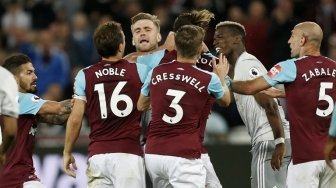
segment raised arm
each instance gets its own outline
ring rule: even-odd
[[[264,109],[269,123],[272,129],[275,141],[277,139],[281,141],[284,141],[284,129],[283,129],[281,117],[279,112],[277,103],[274,100],[274,99],[264,94],[260,93],[254,95],[254,97],[258,104]],[[283,143],[278,143],[275,147],[275,149],[272,156],[271,165],[273,170],[277,169],[278,171],[282,165],[282,161],[285,154],[285,144]]]
[[[228,73],[229,69],[229,65],[227,60],[226,57],[221,54],[219,56],[218,63],[216,63],[216,59],[214,57],[212,60],[213,71],[219,78],[222,86],[224,90],[224,95],[219,99],[217,99],[217,103],[221,106],[222,106],[226,107],[230,105],[232,99],[232,95],[225,81],[225,78]]]
[[[66,129],[65,143],[64,147],[63,156],[64,165],[63,167],[65,171],[69,176],[76,177],[74,170],[78,168],[77,167],[75,161],[75,160],[71,153],[72,153],[73,147],[79,136],[80,131],[82,124],[82,120],[84,115],[86,104],[87,103],[83,100],[79,99],[75,99],[73,110],[71,113],[67,122]]]

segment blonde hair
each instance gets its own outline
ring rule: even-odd
[[[147,13],[142,12],[140,13],[139,13],[131,18],[131,28],[133,27],[134,23],[135,23],[140,20],[149,20],[153,22],[156,27],[157,27],[158,31],[160,31],[160,20],[156,17],[158,16]]]

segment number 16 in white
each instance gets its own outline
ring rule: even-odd
[[[123,117],[127,116],[131,113],[133,108],[133,104],[132,100],[128,95],[124,94],[120,94],[121,90],[125,86],[127,82],[125,81],[120,81],[115,88],[112,93],[112,95],[110,101],[110,107],[113,114],[119,117]],[[95,89],[93,90],[98,92],[100,108],[101,116],[102,120],[107,118],[107,107],[105,93],[104,86],[103,82],[99,84],[95,84],[94,88]],[[119,101],[123,101],[127,104],[126,105],[125,109],[121,110],[119,109],[117,105]]]

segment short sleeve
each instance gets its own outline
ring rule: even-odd
[[[151,69],[147,66],[143,64],[136,64],[138,74],[139,74],[140,79],[142,83],[144,83],[148,74],[148,73],[150,70]]]
[[[0,105],[1,109],[0,110],[0,114],[9,116],[14,117],[18,117],[19,112],[19,108],[18,97],[19,99],[18,92],[18,87],[13,75],[9,74],[8,73],[8,77],[6,74],[6,81],[4,82],[2,82],[0,89]]]
[[[85,75],[83,71],[84,70],[80,70],[77,74],[75,78],[74,87],[74,98],[86,101],[86,96],[85,92],[86,84]]]
[[[141,89],[141,94],[148,97],[149,95],[150,86],[151,82],[151,79],[153,71],[152,69],[148,74],[144,83]]]
[[[46,101],[35,95],[30,93],[19,93],[19,101],[20,115],[23,114],[31,114],[36,115],[40,109]]]
[[[297,59],[290,59],[285,61],[284,61],[277,64],[273,67],[271,69],[267,74],[263,75],[263,76],[268,83],[272,86],[274,86],[279,83],[285,83],[292,82],[296,79],[297,69],[295,64],[295,60]]]
[[[211,73],[211,80],[208,87],[208,92],[213,95],[216,99],[219,99],[223,97],[225,93],[224,94],[224,90],[220,80],[218,76],[213,73]]]

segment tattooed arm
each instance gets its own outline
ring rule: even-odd
[[[52,124],[64,124],[67,120],[71,111],[72,104],[71,103],[71,99],[70,99],[59,102],[51,101],[46,101],[38,112],[38,121],[40,122]]]

